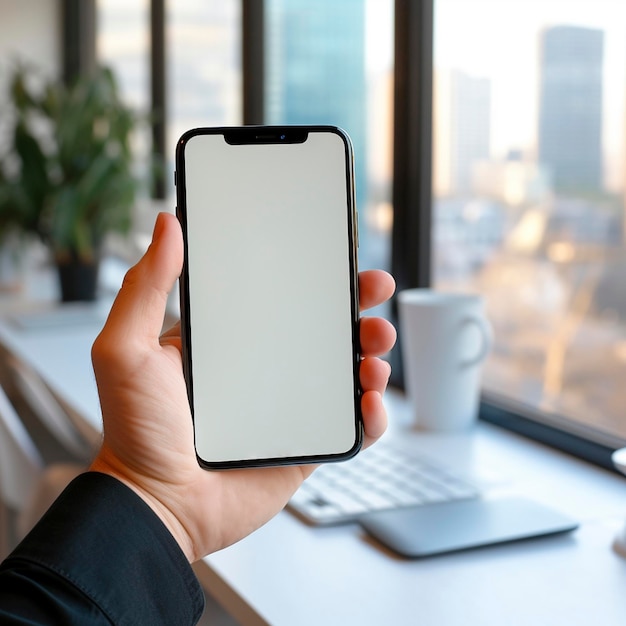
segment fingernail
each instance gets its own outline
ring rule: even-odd
[[[153,232],[152,238],[152,242],[156,242],[160,237],[163,231],[164,227],[164,213],[160,212],[157,216],[154,227]]]

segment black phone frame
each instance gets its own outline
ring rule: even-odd
[[[364,434],[361,407],[362,390],[360,385],[359,372],[361,358],[358,265],[358,220],[354,179],[354,156],[351,139],[347,133],[339,127],[330,125],[251,125],[241,126],[200,127],[189,130],[182,134],[176,145],[174,180],[176,191],[176,214],[181,225],[184,244],[184,261],[179,283],[180,316],[183,371],[192,418],[195,422],[192,364],[193,358],[190,323],[189,277],[188,268],[188,243],[185,164],[185,147],[191,138],[202,135],[222,135],[227,143],[234,145],[305,143],[310,133],[323,132],[336,134],[342,139],[345,149],[346,203],[351,299],[353,362],[353,388],[355,415],[355,443],[350,449],[342,453],[319,455],[279,457],[225,461],[209,461],[195,454],[199,465],[208,470],[220,470],[310,464],[345,461],[355,456],[362,449]],[[194,450],[196,448],[194,427]]]

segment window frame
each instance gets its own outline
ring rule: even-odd
[[[79,75],[92,71],[96,64],[96,0],[63,0],[60,4],[61,29],[60,30],[61,44],[60,48],[62,57],[61,62],[63,82],[68,85],[73,83]]]
[[[434,0],[395,0],[394,55],[393,188],[392,195],[394,217],[391,238],[391,271],[397,282],[398,291],[409,288],[431,286],[432,218],[432,123]],[[575,424],[568,425],[566,419],[544,415],[533,409],[483,393],[478,418],[614,471],[610,454],[624,443],[610,437],[590,432],[581,433]],[[264,117],[264,0],[242,0],[242,24],[243,124],[262,124]],[[393,372],[390,384],[404,389],[399,341],[390,356]],[[163,40],[161,58],[151,64],[152,82],[165,88],[164,68],[167,51]],[[158,35],[163,30],[165,17],[157,8],[164,5],[164,0],[152,0],[151,30]],[[391,304],[391,321],[397,326],[397,305],[394,297]],[[166,120],[158,132],[164,136]],[[157,35],[152,45],[162,45]]]
[[[398,289],[430,286],[431,259],[432,177],[432,131],[434,0],[395,0],[396,55],[395,98],[406,100],[395,107],[394,116],[394,164],[393,171],[394,201],[394,222],[392,240],[392,272],[398,281]],[[566,418],[551,418],[529,407],[512,404],[487,393],[482,393],[478,418],[616,472],[611,460],[611,452],[625,444],[614,438],[589,432],[584,436],[578,432],[575,424],[568,425]],[[392,363],[394,370],[393,384],[403,388],[402,365],[397,345]]]

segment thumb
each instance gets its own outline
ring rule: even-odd
[[[99,339],[126,350],[130,344],[155,347],[158,343],[164,318],[168,295],[181,272],[183,260],[183,241],[180,225],[174,214],[160,213],[156,220],[151,244],[139,262],[127,272],[120,290],[113,304],[107,321]]]

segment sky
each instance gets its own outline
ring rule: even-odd
[[[532,156],[536,149],[539,32],[545,27],[560,24],[579,25],[600,28],[605,32],[604,125],[604,141],[609,187],[618,190],[624,178],[624,146],[626,142],[626,0],[435,0],[434,56],[436,69],[460,69],[471,75],[489,78],[492,82],[492,155],[497,158],[504,155],[511,149],[522,149]],[[366,63],[371,73],[378,75],[391,70],[393,62],[393,0],[366,0]],[[145,23],[147,0],[135,0],[131,11],[127,0],[100,0],[101,4],[109,7],[112,13],[124,16],[123,29],[116,27],[121,36],[111,43],[118,54],[127,46],[146,46],[147,29],[137,27],[140,22]],[[196,9],[202,6],[202,0],[186,0],[176,8],[188,10],[196,4]]]
[[[609,167],[607,175],[610,186],[616,188],[623,177],[626,105],[626,0],[435,0],[435,34],[434,51],[436,67],[462,70],[471,75],[490,78],[492,82],[492,150],[495,156],[502,156],[509,148],[535,149],[538,93],[538,35],[543,28],[563,24],[599,28],[605,32],[604,103],[604,143]]]

